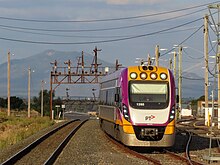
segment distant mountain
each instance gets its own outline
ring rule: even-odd
[[[28,67],[30,67],[33,72],[31,74],[31,96],[37,96],[41,89],[41,80],[46,80],[45,89],[50,90],[50,74],[53,65],[49,64],[57,60],[59,66],[67,66],[63,63],[68,60],[71,60],[72,66],[76,67],[78,57],[81,57],[81,52],[74,51],[72,52],[66,52],[51,50],[47,50],[43,52],[26,58],[20,59],[11,59],[11,96],[17,96],[27,98],[28,78]],[[182,87],[183,97],[191,97],[197,98],[204,94],[204,82],[203,78],[194,73],[190,73],[184,72],[183,75],[183,80]],[[93,91],[92,88],[98,89],[100,85],[78,85],[60,85],[56,90],[56,96],[66,96],[66,88],[69,88],[68,92],[69,96],[73,96],[92,97],[93,95],[98,96],[99,93],[98,90]],[[0,76],[0,97],[7,97],[7,62],[0,65],[0,69],[2,74]],[[89,67],[93,61],[94,55],[89,54],[84,52],[84,58],[85,66]],[[98,59],[98,63],[101,63],[103,67],[107,66],[114,67],[114,58],[111,62],[113,63],[108,62]],[[176,82],[176,87],[178,87],[178,82]],[[56,85],[53,85],[54,88]]]
[[[37,96],[41,89],[41,80],[46,81],[45,88],[49,90],[50,78],[50,73],[52,69],[52,65],[50,63],[57,60],[59,66],[68,66],[63,63],[66,61],[71,60],[72,66],[76,67],[78,61],[78,57],[81,57],[82,52],[72,51],[74,52],[66,52],[51,50],[45,50],[47,51],[25,58],[21,59],[17,59],[11,60],[11,95],[14,95],[22,97],[27,97],[28,77],[28,69],[30,65],[31,71],[31,96]],[[7,62],[0,65],[0,69],[2,73],[0,76],[0,97],[7,97]],[[73,88],[74,92],[70,89],[69,92],[74,94],[84,95],[92,95],[90,87],[83,87],[84,90],[78,88],[78,87],[72,85],[68,88]],[[94,57],[95,56],[87,53],[84,53],[84,58],[85,66],[90,67]],[[66,89],[68,85],[60,85],[55,92],[61,92],[60,95],[66,96]],[[109,66],[113,66],[113,64],[106,62],[102,60],[98,59],[98,63],[102,63],[101,67]],[[88,93],[89,90],[89,94]]]

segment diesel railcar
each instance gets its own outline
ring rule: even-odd
[[[99,120],[101,128],[108,134],[117,140],[128,146],[132,146],[171,147],[175,141],[175,109],[176,105],[175,86],[174,78],[172,72],[168,69],[163,67],[149,66],[128,66],[130,67],[123,68],[111,74],[109,74],[102,78],[100,86]]]

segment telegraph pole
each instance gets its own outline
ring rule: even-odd
[[[8,108],[7,115],[10,116],[10,50],[8,53]]]
[[[173,67],[174,79],[176,78],[176,58],[177,54],[175,50],[174,52],[174,66]]]
[[[215,26],[214,27],[217,38],[217,44],[218,42],[217,49],[216,57],[217,65],[217,71],[218,79],[217,77],[218,83],[218,88],[217,86],[218,90],[218,129],[220,129],[220,47],[219,49],[220,43],[219,33],[220,27],[220,5],[218,4],[212,4],[208,6],[208,7],[212,21]],[[217,9],[218,14],[217,19],[218,22],[216,23],[212,15],[211,10],[212,9]]]
[[[43,111],[44,113],[43,107],[43,103],[44,89],[44,85],[45,81],[43,79],[41,82],[41,117],[43,117]]]
[[[172,65],[173,61],[172,63],[172,58],[170,58],[169,61],[169,67],[171,71],[173,67]]]
[[[31,70],[29,66],[28,71],[28,118],[30,118],[30,80]]]
[[[118,68],[123,65],[121,63],[120,65],[118,59],[117,58],[116,61],[115,65],[116,71],[120,69]]]
[[[208,82],[209,84],[208,79],[208,15],[205,15],[204,20],[204,49],[205,65],[205,125],[208,126],[209,126],[210,121],[209,120],[209,105],[208,101],[209,103],[208,98]]]
[[[179,118],[181,118],[182,104],[182,48],[183,50],[182,46],[179,46],[179,79],[178,83],[179,81],[178,86],[179,100],[179,111],[180,115],[179,113]]]
[[[159,64],[159,45],[156,45],[155,50],[155,57],[156,65],[158,68]]]

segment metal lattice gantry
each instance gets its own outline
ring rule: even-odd
[[[101,67],[102,63],[98,63],[98,52],[102,50],[101,49],[97,49],[97,47],[93,50],[94,54],[94,57],[92,62],[89,66],[85,66],[84,57],[84,52],[82,51],[81,57],[78,57],[76,66],[73,66],[73,64],[71,60],[64,62],[65,66],[58,66],[58,63],[56,59],[54,62],[51,62],[52,66],[52,70],[50,76],[50,115],[52,118],[52,107],[53,93],[57,87],[61,85],[62,84],[95,84],[99,83],[99,79],[101,76],[105,76],[107,73],[107,71],[105,71],[105,67]],[[116,64],[115,69],[118,70],[121,65],[121,64],[118,63],[118,60],[116,60]],[[54,87],[53,89],[53,85],[57,85]]]

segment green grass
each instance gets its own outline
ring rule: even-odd
[[[48,118],[50,117],[40,117],[35,115],[35,117],[27,118],[26,115],[22,115],[26,113],[24,112],[17,113],[19,112],[14,113],[9,117],[8,117],[6,112],[4,111],[0,111],[0,150],[4,149],[5,148],[10,145],[12,145],[34,134],[40,130],[41,130],[54,124],[55,123]]]

